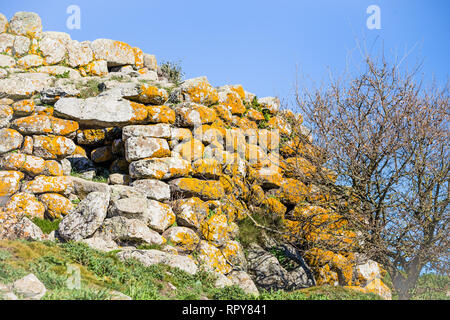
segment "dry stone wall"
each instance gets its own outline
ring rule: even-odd
[[[287,110],[280,110],[280,101],[275,97],[258,98],[240,85],[212,86],[205,76],[186,80],[179,85],[171,82],[160,72],[155,56],[122,42],[108,39],[78,42],[65,33],[43,31],[40,16],[29,12],[17,12],[10,21],[0,14],[0,232],[2,238],[49,239],[82,241],[99,250],[121,249],[120,259],[134,258],[146,264],[167,263],[190,273],[205,269],[219,274],[218,285],[241,284],[248,292],[257,293],[257,287],[280,288],[280,280],[289,279],[291,289],[320,284],[340,284],[389,296],[389,291],[381,281],[379,266],[370,263],[370,272],[360,272],[350,253],[339,254],[318,249],[309,251],[305,256],[313,271],[314,277],[305,263],[290,273],[279,264],[274,256],[259,247],[254,247],[248,256],[257,255],[248,263],[239,239],[238,222],[248,217],[256,207],[264,209],[266,214],[279,217],[286,229],[293,232],[304,227],[288,217],[320,213],[326,221],[334,218],[325,207],[311,205],[319,196],[307,179],[315,169],[307,158],[320,152],[313,144],[310,132],[301,125],[302,116]],[[58,232],[46,236],[31,222],[32,218],[47,219],[62,219]],[[274,261],[263,270],[257,262],[259,249]],[[329,227],[339,231],[352,242],[352,235],[342,225]],[[322,236],[317,230],[311,230],[311,238]],[[303,180],[293,173],[302,171]]]

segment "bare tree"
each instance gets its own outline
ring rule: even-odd
[[[389,273],[400,299],[408,299],[410,290],[414,287],[421,272],[427,266],[448,274],[450,253],[449,232],[449,167],[449,109],[448,84],[440,90],[434,86],[425,90],[418,78],[417,69],[410,72],[400,69],[398,63],[390,64],[383,58],[379,61],[366,57],[365,68],[359,75],[330,80],[329,87],[300,91],[297,86],[297,104],[314,136],[314,144],[325,152],[327,159],[326,166],[336,172],[338,177],[336,185],[324,178],[325,171],[317,170],[315,177],[311,178],[312,183],[334,195],[340,195],[343,201],[333,202],[332,209],[347,219],[362,237],[358,240],[359,250],[369,257],[381,263]]]

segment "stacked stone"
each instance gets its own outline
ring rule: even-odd
[[[302,125],[302,116],[280,108],[280,101],[274,97],[258,98],[238,85],[228,85],[217,88],[210,85],[206,77],[190,79],[177,86],[159,74],[155,57],[125,43],[106,39],[82,42],[72,41],[67,33],[43,32],[40,19],[35,13],[18,12],[9,22],[0,14],[0,162],[0,235],[26,227],[27,232],[19,233],[25,238],[45,238],[27,218],[62,219],[57,236],[64,240],[82,241],[95,248],[103,250],[123,249],[118,256],[123,259],[134,258],[146,264],[167,263],[191,273],[204,269],[218,273],[221,285],[237,283],[253,294],[258,291],[246,271],[252,274],[238,240],[239,232],[237,222],[247,217],[253,207],[263,208],[267,214],[280,218],[286,228],[294,232],[302,227],[292,217],[323,213],[324,219],[335,219],[326,209],[314,204],[320,197],[309,179],[316,169],[306,158],[320,156],[320,151],[312,145],[311,133]],[[346,257],[314,249],[306,255],[313,267],[319,283],[353,285],[355,264]],[[341,225],[332,226],[351,240],[352,236]],[[314,228],[308,240],[314,241],[323,234]],[[104,183],[92,181],[106,173],[110,175]],[[160,249],[136,249],[141,245],[153,246]]]

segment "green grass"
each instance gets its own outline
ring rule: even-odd
[[[49,234],[53,231],[57,230],[61,221],[61,219],[47,220],[49,219],[41,219],[36,217],[32,219],[33,223],[37,225],[41,230],[44,234]]]
[[[98,95],[100,91],[99,87],[100,81],[95,79],[89,79],[86,83],[80,82],[76,83],[76,87],[80,92],[79,98],[85,99],[90,97],[94,97]]]
[[[162,74],[171,82],[178,86],[182,81],[184,74],[180,65],[180,62],[173,62],[167,61],[162,63],[160,67],[161,69]]]

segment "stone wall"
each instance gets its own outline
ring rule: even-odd
[[[329,222],[336,218],[328,209],[320,206],[320,195],[308,179],[316,168],[307,160],[309,156],[317,157],[320,151],[313,146],[311,132],[301,125],[303,116],[280,108],[280,101],[275,97],[258,98],[240,85],[212,86],[204,76],[176,84],[169,81],[157,65],[155,56],[122,42],[107,39],[79,42],[62,32],[43,32],[40,17],[33,13],[19,12],[9,21],[0,13],[0,231],[3,238],[49,239],[29,219],[62,219],[59,230],[49,237],[65,241],[82,241],[99,250],[123,249],[119,254],[122,259],[135,258],[147,264],[167,263],[191,273],[204,269],[218,273],[218,285],[239,284],[250,292],[258,292],[252,280],[260,287],[278,288],[281,280],[288,279],[295,289],[316,283],[352,286],[389,296],[389,291],[380,280],[380,269],[364,277],[350,252],[340,253],[315,249],[307,251],[305,256],[315,276],[307,276],[310,268],[303,262],[293,272],[287,272],[270,253],[261,248],[253,248],[254,260],[248,262],[240,243],[238,223],[258,208],[265,214],[280,218],[287,231],[294,232],[305,227],[290,218],[314,213]],[[258,249],[273,262],[263,270],[255,262],[260,257]],[[351,242],[352,234],[341,225],[332,225],[331,229],[338,230]],[[311,239],[324,236],[316,227],[309,232]],[[272,267],[277,269],[262,282],[257,279]]]

